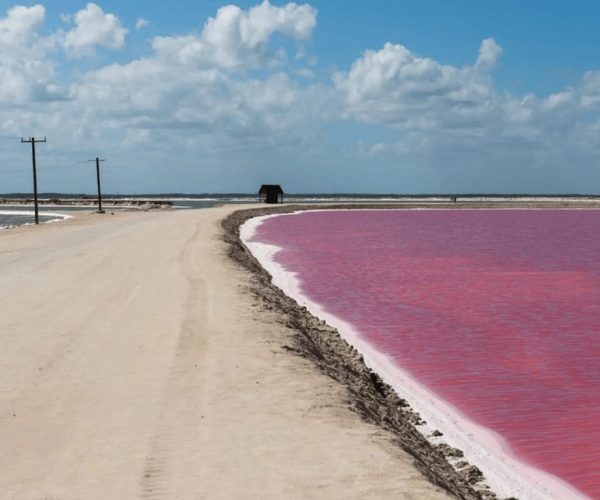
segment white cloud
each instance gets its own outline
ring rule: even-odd
[[[182,147],[189,167],[212,152],[221,165],[234,164],[236,148],[243,151],[237,159],[239,164],[262,164],[265,152],[286,150],[276,164],[281,165],[324,152],[319,175],[330,176],[333,189],[340,178],[328,169],[347,149],[366,165],[386,165],[390,172],[399,165],[410,165],[413,172],[430,165],[450,176],[458,164],[487,175],[507,165],[592,165],[600,153],[600,71],[589,71],[578,83],[545,96],[512,94],[495,88],[492,71],[502,55],[502,48],[492,39],[483,40],[471,64],[459,67],[416,54],[403,45],[388,43],[378,50],[368,50],[347,69],[334,74],[333,83],[319,83],[325,70],[304,43],[315,30],[317,11],[308,4],[272,5],[266,1],[246,10],[231,5],[218,10],[197,33],[155,37],[149,55],[123,64],[111,64],[80,74],[76,59],[62,57],[64,48],[70,55],[92,54],[96,47],[115,49],[124,45],[126,31],[117,17],[91,4],[69,17],[73,30],[44,34],[44,6],[13,7],[0,20],[0,130],[8,134],[45,134],[73,143],[77,137],[93,141],[94,147],[135,152],[130,158],[152,151],[146,168],[166,169],[152,157],[172,158],[172,151]],[[340,133],[334,146],[325,146],[329,130],[350,123],[351,137]],[[288,56],[291,41],[294,45],[286,65],[275,64]],[[139,18],[135,28],[142,29],[145,19]],[[356,160],[349,154],[339,165]],[[85,63],[100,65],[100,59]]]
[[[20,106],[31,101],[49,101],[57,99],[65,99],[68,95],[68,90],[62,88],[54,82],[55,76],[55,65],[48,55],[56,45],[56,39],[54,35],[44,37],[39,34],[45,20],[45,9],[41,4],[30,7],[16,6],[8,10],[5,17],[0,18],[0,50],[2,54],[0,62],[0,102],[9,106]]]
[[[587,71],[584,76],[582,88],[582,93],[580,102],[582,107],[586,109],[597,109],[600,104],[600,71]]]
[[[482,41],[475,67],[485,70],[489,70],[495,67],[501,56],[502,56],[503,50],[492,38],[487,38]]]
[[[65,34],[64,43],[65,49],[72,55],[76,57],[93,54],[96,47],[100,46],[110,49],[115,50],[123,47],[127,30],[122,25],[120,21],[114,14],[106,13],[97,5],[89,2],[85,8],[77,12],[74,16],[75,27]]]
[[[281,50],[279,46],[268,47],[272,35],[277,33],[293,40],[304,40],[311,35],[316,23],[316,10],[308,5],[288,4],[276,7],[266,1],[247,10],[232,6],[224,7],[208,20],[200,34],[157,38],[154,42],[155,51],[151,56],[123,64],[112,64],[86,74],[65,86],[56,81],[57,49],[62,46],[72,55],[92,54],[96,47],[118,48],[123,44],[126,31],[116,16],[91,3],[75,14],[62,17],[75,25],[69,32],[58,31],[43,38],[40,34],[44,18],[44,8],[14,9],[0,23],[7,38],[22,46],[23,57],[15,57],[10,67],[5,60],[0,68],[0,101],[23,103],[34,101],[58,104],[52,108],[52,119],[45,119],[43,106],[20,120],[30,129],[35,118],[39,123],[54,124],[66,135],[79,133],[81,122],[103,120],[103,126],[95,132],[122,130],[128,137],[136,137],[138,142],[149,135],[141,130],[196,129],[208,134],[236,137],[254,141],[261,137],[269,142],[288,134],[299,138],[306,134],[314,134],[323,113],[330,108],[326,101],[331,98],[331,89],[316,85],[300,86],[286,73],[269,71],[264,78],[233,78],[224,71],[230,69],[265,64],[267,68]],[[14,117],[0,113],[4,125],[15,123]],[[33,40],[43,48],[34,56]],[[73,102],[58,105],[67,98]]]
[[[223,137],[241,137],[253,141],[257,138],[269,141],[288,135],[299,137],[313,133],[318,128],[326,109],[330,91],[316,86],[301,87],[284,73],[276,73],[263,79],[233,79],[217,68],[200,68],[181,71],[159,59],[143,59],[124,65],[112,65],[87,75],[84,81],[76,86],[75,105],[93,116],[111,120],[121,129],[140,128],[171,130],[186,129]]]
[[[199,35],[156,37],[153,42],[153,47],[159,56],[187,64],[203,64],[214,65],[225,68],[250,67],[264,64],[274,58],[266,53],[266,47],[272,34],[278,33],[297,40],[304,40],[310,37],[316,24],[317,10],[307,4],[299,5],[292,2],[281,7],[273,6],[266,0],[261,4],[246,11],[234,5],[230,5],[220,8],[214,18],[210,18]]]
[[[562,91],[552,94],[542,101],[542,108],[545,110],[554,110],[560,107],[571,105],[573,102],[574,94],[573,89],[567,89]]]
[[[307,5],[290,4],[279,7],[264,2],[251,9],[228,8],[220,9],[215,17],[209,20],[201,34],[154,39],[155,52],[149,56],[123,64],[112,64],[88,73],[72,86],[72,107],[78,109],[77,120],[101,120],[105,128],[125,134],[124,144],[132,144],[154,136],[141,130],[162,131],[193,130],[222,139],[234,138],[241,143],[302,141],[304,136],[317,134],[325,113],[331,113],[332,89],[316,84],[302,86],[281,70],[274,72],[268,63],[279,47],[267,53],[266,46],[273,33],[278,32],[292,39],[305,38],[312,33],[316,11]],[[244,74],[234,76],[229,69],[244,66],[266,63],[267,74],[261,78],[251,78]],[[165,44],[176,44],[174,52],[166,49]],[[240,32],[237,36],[227,35],[231,30]],[[63,120],[66,127],[70,118]]]
[[[503,50],[491,39],[482,41],[476,61],[472,66],[459,67],[443,64],[434,60],[417,56],[405,47],[387,43],[379,51],[366,51],[347,72],[334,74],[334,84],[344,103],[343,115],[349,120],[388,127],[396,137],[377,145],[376,151],[389,157],[402,157],[412,164],[435,165],[437,173],[449,170],[443,176],[448,185],[467,178],[451,175],[460,164],[463,172],[468,168],[472,178],[485,172],[492,179],[506,178],[502,168],[512,171],[511,175],[520,176],[527,172],[548,169],[560,172],[561,167],[588,168],[600,159],[600,72],[587,72],[579,84],[541,98],[532,94],[520,96],[496,90],[489,71],[497,64]],[[371,155],[375,152],[362,145],[358,151]],[[537,177],[528,174],[528,183]],[[506,189],[507,182],[495,189]],[[587,184],[576,189],[589,189]],[[561,184],[553,189],[565,188]]]
[[[30,7],[16,6],[8,10],[5,18],[0,19],[0,44],[5,47],[13,47],[16,45],[29,43],[44,20],[45,14],[45,8],[41,5],[37,5]]]
[[[334,75],[335,86],[345,99],[347,116],[371,123],[381,123],[412,128],[434,128],[442,126],[455,127],[482,120],[491,110],[494,105],[490,80],[472,67],[460,68],[441,64],[431,59],[417,56],[404,46],[386,43],[380,51],[366,51],[361,59],[354,62],[349,72],[340,72]]]
[[[135,26],[138,31],[148,26],[149,25],[149,21],[145,18],[141,17],[136,20],[136,22]]]

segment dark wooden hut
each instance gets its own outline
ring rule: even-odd
[[[268,203],[272,204],[283,203],[283,197],[284,193],[280,185],[269,185],[263,184],[260,189],[258,193],[260,202]]]

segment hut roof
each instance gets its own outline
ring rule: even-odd
[[[284,193],[280,185],[273,185],[263,184],[260,189],[258,193],[259,194],[265,194],[269,192],[273,193],[274,192],[278,194],[284,194]]]

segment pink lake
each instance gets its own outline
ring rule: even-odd
[[[563,479],[590,497],[600,499],[600,210],[364,210],[360,211],[319,211],[268,218],[258,227],[254,240],[281,247],[274,259],[287,270],[297,274],[303,294],[337,317],[353,325],[363,339],[467,417],[501,435],[517,458]]]

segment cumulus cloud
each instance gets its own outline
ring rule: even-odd
[[[196,130],[206,134],[235,137],[250,140],[260,137],[269,141],[291,134],[300,137],[304,134],[312,134],[322,119],[327,103],[329,89],[316,86],[302,87],[285,73],[277,72],[263,79],[251,78],[241,80],[233,79],[218,68],[201,68],[180,71],[158,59],[144,59],[125,65],[112,65],[88,74],[84,80],[75,87],[76,102],[89,115],[112,121],[124,129],[131,129]]]
[[[0,50],[2,54],[0,65],[0,102],[9,105],[21,105],[31,101],[51,101],[55,99],[66,99],[68,91],[62,88],[53,81],[55,77],[55,65],[48,55],[55,46],[55,36],[43,37],[39,33],[45,19],[45,8],[41,5],[35,5],[31,7],[16,6],[8,10],[5,17],[0,18]]]
[[[373,146],[357,143],[357,151],[364,154],[384,151],[392,157],[404,157],[414,164],[434,164],[439,172],[448,169],[446,182],[452,185],[455,166],[462,164],[469,167],[473,176],[477,177],[478,168],[494,177],[502,177],[494,169],[501,165],[519,175],[532,169],[560,169],[567,165],[591,165],[600,158],[600,72],[588,71],[580,83],[544,97],[528,94],[520,96],[497,90],[490,74],[502,54],[502,49],[493,39],[486,39],[481,44],[478,55],[473,65],[462,67],[446,65],[429,58],[417,56],[404,46],[388,43],[381,49],[367,51],[345,72],[334,74],[334,85],[343,101],[343,115],[349,120],[386,127],[396,132],[396,138]]]
[[[145,18],[141,17],[136,20],[136,24],[135,26],[138,31],[148,26],[149,25],[149,21]]]
[[[267,51],[268,42],[275,32],[294,40],[303,40],[311,35],[316,22],[316,12],[311,6],[292,3],[277,7],[265,1],[247,11],[232,5],[219,9],[215,17],[209,19],[200,34],[155,38],[152,43],[153,55],[124,64],[113,64],[88,73],[82,80],[73,85],[74,102],[92,116],[101,116],[125,128],[195,129],[207,134],[218,134],[252,140],[258,136],[270,141],[287,133],[297,137],[314,133],[326,110],[332,108],[325,102],[331,98],[332,90],[316,84],[302,86],[287,74],[269,66],[278,50]],[[257,66],[263,63],[268,71],[264,78],[234,77],[230,70]],[[134,134],[138,138],[146,135]]]
[[[92,54],[97,47],[116,49],[123,45],[126,32],[118,18],[92,3],[63,19],[74,24],[70,30],[43,34],[44,10],[42,6],[12,9],[0,21],[0,45],[7,49],[0,65],[0,102],[8,104],[0,108],[0,131],[13,134],[44,134],[67,138],[92,140],[100,150],[105,143],[112,149],[140,147],[143,143],[190,148],[192,158],[201,143],[230,150],[241,147],[260,148],[299,144],[318,134],[326,113],[332,112],[333,89],[321,84],[301,84],[281,67],[271,65],[285,45],[283,37],[298,43],[310,37],[316,24],[316,10],[310,6],[292,3],[275,6],[266,1],[248,9],[230,6],[219,9],[197,34],[164,37],[153,40],[154,50],[148,56],[125,63],[102,66],[61,82],[62,65],[72,66],[78,64],[75,58],[65,60],[61,56],[62,49],[72,56]],[[235,74],[231,70],[261,66],[266,70],[259,75],[251,76],[243,71]],[[189,144],[181,144],[187,132],[201,135]],[[295,68],[304,63],[292,61]]]
[[[600,155],[600,71],[587,71],[578,83],[545,96],[513,94],[496,89],[492,73],[504,51],[491,37],[474,46],[472,63],[459,67],[417,54],[399,43],[387,43],[377,50],[367,50],[347,68],[334,74],[332,80],[322,80],[325,70],[303,42],[313,36],[318,12],[308,4],[289,3],[277,6],[265,1],[245,10],[231,4],[218,10],[196,33],[155,37],[145,58],[105,65],[98,59],[85,62],[94,68],[82,74],[72,70],[80,63],[76,58],[63,58],[64,51],[73,56],[91,55],[98,46],[116,50],[123,46],[127,32],[118,18],[94,4],[64,18],[73,25],[71,31],[44,32],[44,6],[13,7],[0,20],[0,130],[11,135],[60,132],[60,137],[90,139],[113,149],[151,150],[169,159],[172,150],[180,147],[189,152],[191,164],[217,146],[225,163],[236,147],[256,151],[255,161],[261,164],[265,150],[289,147],[279,165],[326,148],[327,130],[349,124],[356,135],[354,156],[392,168],[400,163],[418,168],[429,165],[451,173],[455,165],[468,165],[475,173],[477,164],[526,165],[592,164]],[[339,156],[337,151],[324,159],[321,173],[328,176],[330,162]],[[294,44],[287,64],[278,64],[290,48]],[[135,29],[143,29],[146,19],[139,18]],[[366,129],[369,141],[357,136]]]
[[[281,48],[269,44],[275,33],[299,42],[310,37],[316,24],[316,10],[308,4],[290,3],[276,7],[264,1],[246,10],[230,5],[219,9],[198,34],[156,38],[152,43],[154,54],[125,64],[112,64],[89,72],[65,87],[56,81],[57,48],[62,47],[72,56],[91,55],[98,46],[114,49],[123,46],[126,31],[117,17],[91,3],[74,14],[62,15],[63,20],[73,23],[73,28],[65,33],[60,30],[44,38],[40,35],[45,13],[43,6],[11,9],[6,18],[0,20],[0,43],[5,39],[27,50],[9,66],[5,60],[0,68],[0,100],[15,102],[71,102],[52,111],[57,127],[76,135],[82,122],[103,117],[105,131],[122,129],[127,137],[148,138],[141,130],[195,129],[214,134],[250,139],[261,137],[273,140],[288,132],[298,137],[314,132],[326,109],[332,108],[326,103],[333,91],[321,85],[300,85],[289,75],[279,70],[272,72],[271,63],[280,56]],[[256,67],[264,64],[269,71],[263,78],[233,78],[226,72],[236,68]],[[27,116],[43,124],[45,110]],[[37,40],[45,47],[33,57],[33,40]],[[13,116],[1,115],[5,127],[14,123]],[[136,25],[140,28],[147,22],[141,18]]]
[[[309,12],[312,17],[316,12],[307,6],[292,4],[275,7],[266,2],[247,10],[238,9],[236,25],[243,32],[234,44],[228,36],[220,40],[216,33],[226,31],[223,10],[218,11],[199,34],[179,37],[179,42],[189,39],[191,47],[181,46],[182,51],[193,50],[198,40],[220,54],[218,59],[208,55],[191,65],[185,57],[169,57],[159,49],[145,57],[122,64],[111,64],[90,70],[61,85],[58,75],[61,64],[75,65],[77,61],[60,57],[67,40],[71,40],[70,54],[82,55],[107,40],[107,30],[99,30],[100,34],[74,44],[72,35],[89,21],[89,13],[103,21],[111,16],[89,6],[70,17],[75,26],[68,34],[59,30],[49,35],[41,36],[43,17],[28,30],[30,43],[20,44],[22,57],[11,51],[14,62],[9,66],[5,57],[0,66],[0,101],[21,106],[13,112],[7,107],[0,109],[0,130],[16,132],[35,130],[47,134],[58,131],[64,137],[87,137],[99,142],[102,138],[127,147],[154,140],[159,133],[176,136],[179,131],[193,131],[217,142],[233,141],[237,144],[288,144],[304,141],[305,137],[317,134],[325,112],[330,112],[333,90],[321,84],[302,85],[280,67],[271,67],[269,61],[283,44],[274,42],[267,47],[274,32],[296,41],[309,37],[315,20],[303,17]],[[232,74],[232,64],[223,64],[222,53],[239,59],[234,68],[247,68],[243,58],[254,61],[253,65],[266,64],[265,71],[252,77],[244,72]],[[43,50],[34,50],[34,41]],[[99,124],[92,129],[87,123]],[[38,105],[29,107],[35,101]]]
[[[555,110],[558,108],[572,105],[575,94],[572,89],[568,89],[552,94],[543,100],[541,105],[543,110]]]
[[[340,72],[334,75],[335,86],[345,99],[347,116],[368,122],[416,128],[434,128],[440,126],[458,126],[485,118],[493,106],[493,91],[490,80],[472,67],[460,68],[441,64],[429,58],[419,57],[402,45],[386,43],[380,51],[366,51],[362,58],[354,62],[349,72]]]
[[[479,49],[478,57],[475,66],[481,69],[488,70],[495,67],[503,52],[503,49],[491,38],[483,40]]]
[[[89,2],[85,8],[77,12],[74,16],[74,28],[65,34],[64,43],[65,48],[72,56],[83,56],[93,54],[96,47],[100,46],[110,49],[115,50],[123,47],[127,32],[116,15],[110,13],[106,13],[97,5]]]
[[[28,43],[35,34],[37,30],[44,21],[45,13],[45,8],[41,5],[35,5],[31,7],[16,6],[8,10],[6,17],[0,19],[0,45],[12,48],[17,45]]]
[[[199,35],[156,37],[153,42],[153,48],[161,57],[173,59],[185,64],[207,64],[226,68],[249,67],[261,65],[275,57],[266,53],[266,47],[272,35],[278,33],[297,40],[304,40],[310,37],[316,24],[317,10],[307,4],[299,5],[295,3],[289,3],[281,7],[271,5],[268,0],[264,0],[261,4],[246,11],[233,4],[220,8],[214,18],[210,18]]]
[[[600,102],[600,71],[587,71],[584,76],[582,88],[582,94],[580,100],[581,106],[586,109],[592,110],[593,109],[598,109]]]

